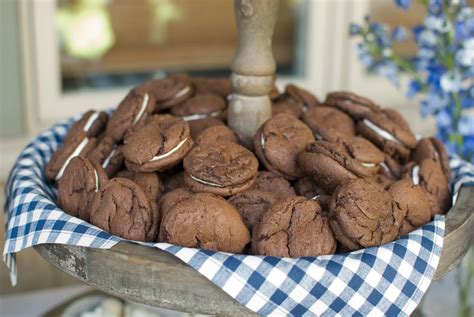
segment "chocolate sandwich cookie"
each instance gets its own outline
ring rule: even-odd
[[[394,181],[400,179],[402,175],[403,171],[403,167],[394,159],[390,156],[386,154],[384,156],[384,161],[380,163],[380,168],[379,173],[383,175],[389,179]]]
[[[157,235],[159,216],[159,211],[155,202],[149,199],[147,195],[140,186],[128,179],[122,178],[114,178],[107,183],[96,195],[92,207],[90,217],[90,222],[94,225],[114,235],[116,235],[125,239],[148,242],[154,241]]]
[[[364,137],[371,141],[386,153],[393,157],[398,161],[405,164],[409,159],[411,150],[416,147],[416,139],[411,130],[406,128],[402,125],[398,124],[385,114],[381,112],[368,113],[364,119],[358,122],[357,127],[357,131]]]
[[[308,199],[316,200],[322,208],[323,211],[328,211],[331,199],[331,195],[329,194],[310,177],[306,176],[298,179],[295,183],[294,187],[297,195],[302,196]]]
[[[392,197],[404,216],[401,227],[400,226],[399,236],[405,235],[430,221],[431,217],[429,201],[424,191],[418,186],[414,185],[412,181],[407,177],[392,184],[388,190]]]
[[[212,144],[216,142],[230,142],[234,143],[239,144],[240,139],[236,132],[232,131],[231,129],[224,125],[216,125],[218,126],[213,126],[206,129],[199,134],[196,139],[196,144],[200,144],[207,143]]]
[[[92,204],[96,195],[103,186],[107,183],[108,179],[104,171],[98,164],[82,157],[76,157],[71,160],[58,183],[58,204],[62,209],[72,216],[80,218],[89,222]]]
[[[193,145],[188,124],[182,119],[167,114],[165,115],[156,115],[152,117],[146,125],[124,140],[123,153],[127,168],[136,172],[145,172],[162,171],[171,167],[179,163]]]
[[[122,151],[122,146],[118,144],[110,137],[104,136],[98,143],[88,156],[88,160],[99,163],[105,171],[108,177],[111,178],[119,171],[123,169],[124,165],[124,157]]]
[[[355,94],[350,92],[340,91],[328,93],[324,104],[336,107],[340,110],[345,112],[349,115],[356,120],[360,120],[364,118],[368,113],[377,112],[381,111],[379,106],[378,106],[372,101],[364,97]]]
[[[150,199],[156,202],[158,202],[162,196],[164,192],[164,186],[157,174],[153,172],[147,173],[139,172],[135,172],[128,170],[123,170],[116,175],[116,177],[126,178],[132,181],[142,188],[142,189],[149,198]]]
[[[226,104],[225,100],[221,97],[215,94],[198,94],[188,99],[182,103],[171,108],[170,110],[171,114],[182,118],[186,121],[192,121],[211,117],[215,117],[222,118],[224,111],[226,108]]]
[[[160,229],[159,241],[173,244],[185,247],[194,247],[208,250],[235,253],[241,253],[250,239],[250,234],[241,217],[238,211],[224,199],[218,196],[207,193],[198,193],[185,198],[181,195],[179,201],[171,205],[163,216]]]
[[[434,159],[425,159],[419,163],[410,162],[405,168],[405,176],[409,177],[415,186],[420,186],[424,191],[428,199],[432,216],[438,214],[442,214],[448,211],[451,206],[451,195],[448,182],[438,161]]]
[[[304,150],[307,145],[315,141],[313,134],[309,128],[304,123],[290,115],[286,114],[279,114],[267,120],[260,128],[255,135],[254,142],[255,152],[260,160],[266,168],[268,170],[278,175],[281,175],[290,180],[293,180],[303,175],[297,161],[299,153]]]
[[[447,180],[451,180],[451,170],[449,164],[449,158],[447,152],[443,143],[439,139],[432,137],[427,137],[429,138],[424,138],[418,141],[417,145],[411,156],[411,160],[419,163],[425,159],[430,158],[437,160],[441,166],[445,175]]]
[[[187,187],[196,192],[208,192],[224,196],[229,196],[250,188],[254,183],[257,175],[258,165],[257,159],[252,152],[241,146],[230,142],[218,142],[214,144],[201,144],[194,147],[183,160],[183,165],[185,170],[184,181]]]
[[[306,90],[296,86],[292,84],[288,84],[285,88],[285,92],[289,97],[298,102],[303,104],[303,111],[307,111],[321,104],[320,103],[319,101],[313,94]]]
[[[337,240],[345,247],[349,250],[355,250],[367,247],[379,246],[394,240],[397,236],[404,217],[403,213],[392,198],[390,194],[379,185],[372,180],[368,179],[353,179],[339,186],[333,195],[330,207],[330,211],[331,219],[330,223]]]
[[[135,131],[144,125],[149,117],[152,115],[155,105],[154,97],[147,93],[141,94],[132,90],[118,106],[112,115],[108,123],[105,134],[112,138],[116,143],[121,142],[127,132],[131,132]]]
[[[255,183],[253,187],[255,189],[270,192],[278,199],[283,199],[288,197],[296,195],[294,188],[291,185],[283,176],[275,174],[271,172],[265,171],[259,171]]]
[[[295,196],[276,202],[272,207],[262,214],[260,221],[254,229],[252,233],[252,252],[257,255],[292,257],[301,257],[325,255],[334,253],[336,249],[336,242],[327,219],[321,212],[321,208],[317,202],[299,196]]]
[[[103,132],[107,124],[108,120],[108,115],[102,111],[98,111],[90,110],[84,114],[81,119],[72,125],[67,134],[64,142],[66,143],[76,136],[76,135],[84,133],[86,137],[90,138],[97,137]]]
[[[263,191],[255,189],[250,189],[232,196],[227,201],[238,210],[242,217],[245,224],[249,230],[251,232],[260,219],[261,215],[267,210],[275,203],[277,199],[271,192]]]
[[[147,93],[154,97],[156,104],[155,113],[181,103],[190,97],[194,92],[193,85],[191,84],[191,80],[187,74],[173,74],[165,78],[149,80],[134,88],[134,91],[140,94],[145,94]]]
[[[58,181],[62,176],[67,166],[72,158],[79,156],[87,157],[90,152],[96,147],[97,142],[96,138],[88,138],[84,131],[78,131],[73,134],[69,134],[68,138],[58,150],[53,153],[50,160],[45,168],[45,175],[48,181]]]
[[[406,129],[410,130],[410,126],[403,116],[402,117],[401,113],[394,109],[390,108],[385,108],[381,110],[382,113],[396,123]]]
[[[196,140],[200,133],[207,129],[207,128],[215,126],[225,126],[225,123],[221,120],[217,118],[213,117],[209,117],[207,118],[190,121],[188,123],[190,129],[191,139]]]
[[[288,98],[287,95],[283,95],[282,97],[278,98],[272,106],[272,115],[274,116],[278,114],[283,113],[291,115],[296,118],[298,118],[302,115],[304,110],[304,104],[291,98]]]
[[[303,114],[302,119],[303,122],[308,125],[315,135],[318,140],[323,139],[323,135],[328,135],[332,133],[332,131],[337,131],[338,134],[350,136],[355,136],[356,132],[355,124],[353,120],[350,116],[334,107],[319,106],[321,107],[314,107]]]
[[[199,78],[193,78],[193,82],[195,89],[195,94],[216,94],[223,98],[225,98],[233,92],[230,80],[227,78],[207,78],[201,77]]]
[[[356,159],[348,149],[342,144],[337,142],[317,141],[308,145],[304,151],[300,153],[298,160],[301,169],[306,176],[311,176],[313,180],[327,192],[331,193],[341,184],[358,177],[366,177],[371,176],[377,173],[379,167],[373,163],[369,163]]]

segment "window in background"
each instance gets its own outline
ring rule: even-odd
[[[230,75],[229,66],[235,50],[237,34],[232,1],[201,0],[197,1],[178,0],[58,0],[55,14],[60,60],[61,86],[63,92],[71,92],[84,89],[105,89],[134,85],[149,78],[162,76],[166,72],[187,72],[192,75],[225,76]],[[273,40],[274,56],[277,62],[277,75],[294,76],[302,76],[306,60],[304,42],[306,30],[306,0],[280,0],[280,8]]]

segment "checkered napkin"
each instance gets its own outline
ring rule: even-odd
[[[372,315],[408,316],[416,307],[428,287],[437,267],[443,243],[445,221],[443,216],[437,216],[433,221],[404,237],[379,247],[370,248],[347,254],[293,259],[287,258],[238,255],[187,248],[161,243],[146,245],[159,248],[173,254],[191,266],[249,309],[263,315]],[[43,171],[45,165],[61,143],[68,128],[78,117],[59,124],[41,134],[27,146],[18,159],[12,171],[6,187],[6,241],[4,251],[4,260],[11,271],[12,283],[16,283],[16,273],[15,253],[25,248],[42,243],[56,243],[108,249],[123,239],[111,235],[84,221],[70,216],[56,206],[56,190],[45,182]],[[456,194],[462,185],[474,185],[474,166],[453,157],[450,162],[453,169],[453,189]]]

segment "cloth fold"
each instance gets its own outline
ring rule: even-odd
[[[394,316],[409,316],[419,303],[434,276],[442,250],[445,225],[445,216],[436,216],[433,221],[405,236],[385,245],[344,254],[296,259],[231,254],[180,247],[164,243],[145,243],[150,247],[155,247],[171,253],[195,269],[239,302],[251,310],[263,315],[365,315],[372,314]],[[61,143],[69,127],[80,116],[76,116],[64,122],[57,124],[37,137],[23,150],[11,172],[6,188],[5,216],[6,228],[6,240],[3,254],[5,263],[10,268],[12,284],[16,284],[17,275],[15,253],[32,246],[44,243],[64,244],[104,249],[108,249],[122,240],[80,219],[69,216],[55,205],[57,193],[54,187],[46,182],[43,174],[44,166]],[[462,186],[474,186],[474,169],[472,165],[452,156],[450,163],[454,173],[451,182],[454,200]]]

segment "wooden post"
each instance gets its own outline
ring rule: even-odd
[[[278,0],[234,0],[234,8],[238,30],[238,46],[231,67],[232,71],[231,78],[234,93],[230,101],[228,116],[228,123],[231,128],[239,132],[243,137],[245,142],[250,145],[259,126],[271,116],[271,104],[268,94],[273,86],[276,65],[272,53],[272,37],[279,4]]]

